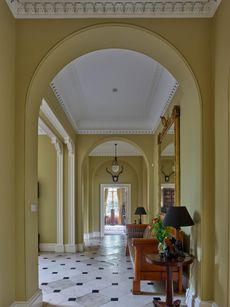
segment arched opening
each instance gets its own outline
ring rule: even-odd
[[[141,204],[149,211],[149,205],[147,202],[147,185],[142,184],[148,182],[148,169],[143,151],[138,150],[137,147],[130,143],[128,137],[113,138],[105,137],[104,141],[100,139],[99,144],[94,144],[94,148],[90,147],[87,153],[82,166],[82,171],[84,175],[84,190],[89,191],[83,195],[82,204],[84,215],[84,234],[93,233],[98,234],[103,236],[104,230],[104,225],[125,225],[128,223],[134,222],[135,218],[134,213],[137,206]],[[114,183],[112,176],[105,169],[110,168],[114,157],[114,144],[117,144],[117,156],[119,163],[124,168],[119,177],[118,181]],[[103,189],[107,189],[108,193],[108,187],[116,189],[115,197],[117,208],[112,222],[111,215],[108,211],[104,209],[104,205],[111,203],[110,194],[103,195]],[[126,189],[125,195],[121,196],[122,189]],[[107,211],[107,216],[103,217],[103,211]],[[88,182],[87,178],[92,178]]]
[[[25,119],[25,186],[25,207],[27,208],[36,198],[37,170],[36,172],[37,163],[36,159],[37,141],[37,122],[39,106],[44,92],[48,85],[61,68],[76,58],[82,55],[98,49],[117,48],[133,50],[147,55],[162,64],[176,79],[180,84],[180,96],[177,100],[181,102],[181,108],[185,115],[181,125],[187,126],[187,131],[191,133],[191,137],[188,149],[196,143],[196,155],[200,169],[196,169],[195,175],[201,177],[201,156],[202,152],[201,145],[201,101],[198,86],[191,70],[187,63],[179,52],[166,41],[150,32],[140,28],[128,25],[108,25],[97,26],[86,29],[72,35],[61,42],[51,50],[39,65],[31,81],[27,95],[25,110],[26,114]],[[26,247],[24,257],[30,258],[30,262],[26,264],[25,270],[28,272],[24,286],[27,290],[28,298],[37,290],[36,267],[37,248],[36,244],[37,230],[30,214],[26,214],[25,218],[26,220],[25,239]],[[203,209],[201,205],[202,196],[201,187],[198,188],[195,182],[195,192],[199,193],[194,201],[187,187],[191,184],[186,174],[192,166],[187,166],[184,173],[182,172],[182,180],[185,178],[186,186],[182,191],[181,199],[185,201],[187,197],[191,200],[191,205],[192,213],[198,210],[202,214]],[[81,243],[83,239],[82,210],[80,206],[82,197],[82,169],[78,167],[77,172],[78,173],[76,187],[78,192],[77,199],[78,208],[77,209],[77,242]],[[199,118],[196,129],[195,135],[191,132],[192,120],[189,116],[191,109],[196,111]],[[78,154],[78,164],[83,165],[86,150],[82,149]],[[191,155],[191,151],[182,153],[182,165],[187,165],[187,154]],[[148,186],[153,188],[153,173],[149,178]],[[148,202],[153,204],[153,195],[150,194]],[[189,142],[186,134],[181,142]],[[201,238],[194,238],[198,241],[198,245],[201,246]],[[152,155],[152,149],[149,147],[148,156]],[[149,163],[154,163],[151,159]],[[200,279],[198,275],[198,284]],[[188,108],[184,108],[186,104]]]

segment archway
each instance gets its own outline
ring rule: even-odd
[[[183,100],[190,106],[194,106],[199,113],[199,118],[198,139],[195,141],[198,145],[198,152],[197,156],[201,164],[201,101],[199,89],[195,78],[189,66],[183,57],[175,48],[162,38],[147,30],[130,25],[118,24],[105,24],[88,28],[73,34],[62,41],[53,48],[42,61],[39,65],[32,79],[28,90],[25,108],[25,188],[25,207],[29,207],[36,199],[36,191],[35,187],[37,182],[36,172],[37,128],[37,121],[40,102],[47,86],[60,69],[75,58],[92,51],[100,49],[113,48],[129,49],[145,54],[159,62],[179,81]],[[26,213],[25,220],[25,258],[31,260],[25,264],[26,277],[24,288],[27,288],[27,296],[30,297],[37,290],[36,268],[37,258],[35,239],[37,235],[37,229],[34,225],[34,218],[28,213]],[[81,200],[81,187],[79,182],[77,187],[78,191],[78,196],[77,203],[80,204]],[[82,239],[81,226],[81,219],[79,219],[79,234],[78,241]],[[201,202],[202,196],[200,192],[198,206],[201,212]],[[78,179],[82,176],[80,168],[78,168]],[[83,161],[83,156],[79,156],[77,161]],[[81,217],[81,209],[78,207],[78,213]]]

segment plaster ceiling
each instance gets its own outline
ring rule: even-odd
[[[113,144],[117,144],[117,156],[141,156],[142,154],[137,148],[130,144],[126,142],[118,140],[112,140],[114,141],[109,141],[99,145],[94,149],[93,149],[89,155],[90,156],[113,156],[114,158],[115,150],[115,145]]]
[[[77,1],[69,0],[40,0],[34,1],[30,0],[6,0],[15,18],[95,18],[111,18],[125,18],[182,18],[213,17],[221,0],[141,0],[75,0]]]
[[[51,87],[77,133],[85,134],[98,133],[110,134],[119,133],[153,133],[159,123],[160,117],[168,106],[177,88],[178,84],[175,78],[160,64],[151,58],[139,53],[133,51],[117,49],[106,49],[97,51],[84,55],[73,61],[62,69],[55,77],[51,83]]]

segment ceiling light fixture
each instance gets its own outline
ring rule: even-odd
[[[118,182],[119,176],[123,171],[123,166],[120,166],[117,160],[117,144],[113,144],[115,145],[115,156],[111,166],[111,168],[110,170],[107,166],[106,170],[112,177],[113,182]]]

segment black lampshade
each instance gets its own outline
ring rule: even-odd
[[[135,215],[146,215],[147,214],[144,208],[145,207],[137,207],[135,213]]]
[[[175,228],[178,229],[181,227],[186,226],[190,226],[194,225],[194,223],[186,207],[184,206],[173,206],[168,209],[163,221],[164,226],[170,226]]]

